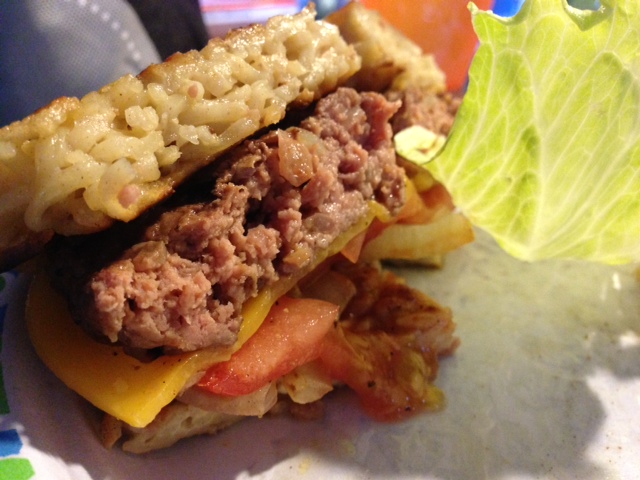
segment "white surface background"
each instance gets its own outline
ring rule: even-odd
[[[633,267],[613,268],[573,262],[522,263],[506,256],[481,234],[478,242],[450,255],[442,271],[402,270],[409,281],[453,309],[462,343],[456,355],[443,361],[437,384],[445,391],[449,404],[443,412],[423,415],[399,424],[377,424],[362,415],[352,394],[341,392],[329,399],[326,419],[318,422],[297,422],[286,419],[248,420],[214,437],[188,439],[170,449],[139,457],[102,449],[92,432],[93,413],[72,393],[65,389],[40,363],[30,348],[22,319],[26,281],[24,276],[5,290],[12,298],[4,329],[2,357],[11,413],[3,422],[3,428],[17,428],[25,445],[20,455],[31,460],[39,480],[77,479],[112,480],[151,478],[155,480],[192,479],[403,479],[635,479],[640,475],[640,289]]]

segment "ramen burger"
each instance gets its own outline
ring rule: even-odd
[[[365,411],[380,421],[394,420],[443,406],[443,395],[434,384],[440,356],[452,353],[457,345],[451,312],[383,267],[383,260],[440,264],[443,255],[473,239],[470,223],[456,211],[447,192],[428,173],[395,155],[393,133],[416,123],[445,139],[457,108],[457,100],[446,92],[443,75],[432,59],[373,12],[354,2],[325,20],[316,21],[313,5],[296,15],[275,17],[266,23],[232,31],[224,39],[213,39],[203,50],[177,54],[135,76],[126,76],[81,99],[62,98],[0,131],[2,202],[0,256],[4,269],[39,255],[26,309],[29,333],[37,354],[59,379],[103,413],[99,432],[104,444],[139,453],[166,447],[187,436],[216,432],[242,419],[289,411],[295,418],[314,418],[322,412],[322,399],[337,387],[349,387],[358,396]]]

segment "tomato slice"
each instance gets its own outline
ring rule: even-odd
[[[244,395],[251,393],[290,372],[297,367],[318,358],[322,339],[338,319],[339,307],[321,300],[285,297],[279,299],[270,311],[264,322],[254,335],[228,361],[217,364],[210,368],[196,385],[212,393],[231,396]]]
[[[347,244],[341,251],[342,255],[346,258],[353,263],[356,263],[359,257],[367,235],[367,231],[363,231],[352,239]]]

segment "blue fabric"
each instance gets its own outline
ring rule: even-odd
[[[160,56],[135,12],[125,0],[10,0],[3,3],[0,13],[0,126],[24,117],[60,96],[73,96],[80,97],[128,73],[138,73],[150,64],[160,62]]]
[[[16,455],[20,453],[23,444],[16,430],[12,429],[10,430],[0,431],[0,457],[6,457],[12,455]]]
[[[511,17],[517,13],[524,2],[524,0],[495,0],[493,12],[504,17]],[[599,0],[568,0],[568,4],[576,8],[591,10],[597,10],[601,4]]]
[[[498,15],[505,17],[510,17],[516,14],[519,10],[521,6],[524,2],[524,0],[495,0],[494,6],[492,10]]]

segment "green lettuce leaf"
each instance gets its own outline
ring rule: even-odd
[[[582,10],[569,6],[566,0],[527,0],[514,18],[502,18],[469,5],[480,44],[470,69],[468,89],[448,140],[438,156],[426,166],[449,190],[459,208],[479,227],[489,232],[507,252],[526,261],[554,257],[587,259],[607,263],[622,263],[640,261],[640,2],[636,0],[602,0],[599,10]],[[417,144],[401,146],[403,153],[420,150],[414,135],[409,137]],[[417,155],[416,162],[421,163],[425,158]]]

